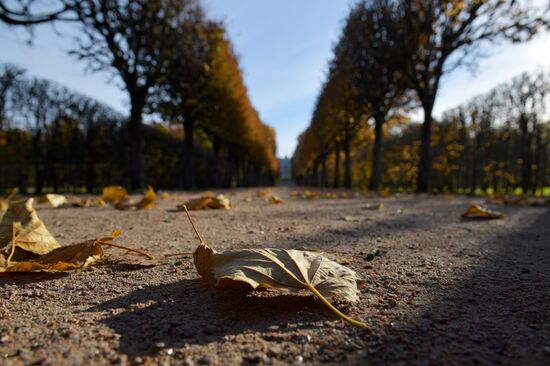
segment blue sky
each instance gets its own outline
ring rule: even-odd
[[[275,127],[277,134],[278,156],[292,155],[298,134],[308,126],[315,100],[325,76],[333,45],[337,39],[352,0],[204,0],[205,7],[211,16],[225,21],[231,39],[238,54],[249,94],[263,121]],[[64,25],[56,25],[56,30],[65,36],[59,37],[51,26],[36,27],[34,45],[30,47],[26,45],[27,33],[0,25],[0,62],[11,62],[27,68],[30,75],[51,79],[78,91],[96,98],[123,112],[127,111],[127,96],[118,86],[119,81],[106,74],[90,74],[85,72],[85,64],[77,61],[66,54],[72,45],[71,28]],[[444,79],[434,112],[436,116],[446,109],[455,106],[477,94],[486,92],[498,84],[523,71],[550,64],[550,37],[544,34],[528,44],[518,45],[502,45],[483,49],[484,53],[491,55],[480,60],[476,73],[472,74],[466,70],[459,70]]]

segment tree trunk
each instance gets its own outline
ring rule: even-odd
[[[340,171],[339,173],[340,159],[340,143],[336,141],[335,146],[335,163],[334,178],[334,182],[333,184],[334,188],[339,188],[339,179]]]
[[[522,193],[527,194],[530,188],[531,184],[531,151],[532,139],[528,129],[528,121],[526,116],[522,116],[523,121],[520,122],[521,129],[523,142],[522,145],[522,181],[521,179]]]
[[[373,150],[371,179],[370,182],[369,189],[375,191],[379,190],[380,183],[381,167],[381,155],[383,139],[383,129],[384,117],[378,116],[375,119],[375,138]]]
[[[220,174],[219,169],[219,159],[221,147],[221,140],[218,136],[214,136],[213,139],[213,156],[211,170],[211,176],[210,183],[212,187],[218,187],[219,183],[218,175]]]
[[[144,157],[143,150],[143,131],[142,116],[145,103],[138,97],[133,96],[130,93],[131,105],[130,118],[128,126],[128,142],[129,154],[128,154],[130,174],[130,185],[132,190],[140,190],[144,188],[145,182]]]
[[[344,184],[345,188],[351,188],[351,166],[350,145],[350,140],[347,136],[344,142],[344,155],[345,159],[344,164],[345,164],[344,169],[345,167],[344,176]]]
[[[195,183],[194,178],[194,146],[193,142],[194,126],[194,122],[188,119],[184,123],[184,134],[183,165],[183,175],[184,189],[192,189]]]
[[[319,163],[318,159],[315,159],[313,165],[312,177],[311,180],[310,185],[314,186],[318,186],[319,184],[319,173],[318,175],[319,167]]]
[[[430,188],[431,164],[431,140],[432,114],[434,98],[428,98],[422,103],[424,114],[424,121],[422,126],[421,143],[419,151],[418,176],[417,179],[417,192],[427,192]]]
[[[321,177],[322,181],[321,183],[323,187],[328,187],[328,176],[326,164],[326,156],[323,156],[321,159]]]
[[[474,195],[478,184],[478,151],[477,136],[472,137],[472,169],[470,189],[470,195]]]
[[[42,164],[41,133],[41,129],[38,129],[32,140],[33,149],[33,153],[34,157],[33,158],[35,173],[35,194],[39,194],[42,193],[43,187],[43,173]]]

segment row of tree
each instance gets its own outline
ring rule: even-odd
[[[405,123],[411,110],[422,108],[424,119],[415,140],[415,151],[410,153],[416,157],[415,178],[405,186],[422,192],[433,188],[434,178],[433,170],[435,154],[433,136],[435,129],[432,113],[442,77],[461,66],[474,64],[479,46],[484,43],[501,41],[522,42],[527,41],[548,24],[549,12],[529,6],[526,2],[507,1],[405,0],[362,0],[352,8],[335,49],[327,77],[317,101],[310,126],[300,137],[293,159],[294,175],[300,183],[340,186],[341,180],[340,159],[343,154],[343,185],[350,188],[354,183],[352,155],[364,167],[368,166],[370,170],[360,176],[368,178],[368,187],[374,190],[380,189],[383,179],[382,173],[395,167],[384,164],[383,146],[384,135],[388,129]],[[362,148],[370,140],[374,140],[368,151]],[[333,174],[329,183],[329,169]]]
[[[90,71],[107,71],[119,78],[128,94],[130,108],[128,118],[116,116],[118,128],[108,127],[101,144],[117,145],[121,159],[116,170],[105,170],[100,181],[80,176],[56,184],[43,181],[46,164],[39,159],[52,159],[33,146],[33,174],[21,185],[29,184],[39,189],[45,186],[54,187],[80,186],[85,179],[87,189],[94,189],[106,182],[123,180],[134,190],[154,181],[164,188],[186,188],[210,186],[231,186],[251,184],[270,184],[277,175],[277,161],[275,157],[275,131],[262,123],[248,96],[236,56],[222,24],[207,18],[199,2],[194,0],[146,0],[126,1],[60,0],[56,9],[43,13],[38,2],[16,1],[8,3],[0,2],[0,20],[15,26],[34,26],[41,23],[58,21],[73,22],[80,28],[81,35],[70,54],[87,62]],[[70,119],[87,142],[90,125],[97,125],[97,117],[78,114],[64,95],[71,92],[59,92],[62,88],[42,80],[20,80],[21,72],[11,67],[4,67],[4,73],[9,82],[2,82],[3,114],[3,134],[10,135],[14,127],[22,134],[30,134],[32,146],[41,144],[44,152],[49,141],[47,135],[59,134],[60,125]],[[89,154],[54,153],[56,164],[85,164],[85,156],[96,154],[95,161],[103,163],[99,146],[90,147]],[[152,153],[149,136],[153,129],[143,123],[146,114],[166,123],[165,128],[155,128],[155,134],[163,130],[165,136],[155,141],[163,154]],[[33,104],[9,103],[18,92],[27,99],[38,98],[36,107],[41,112],[27,111]],[[67,137],[66,145],[78,145],[76,133]],[[163,179],[152,173],[166,167],[167,178]],[[45,85],[38,97],[35,85]],[[111,119],[101,117],[101,122],[109,126]],[[99,104],[78,95],[89,104]],[[107,158],[112,157],[113,150],[107,150]],[[101,105],[102,112],[109,109]]]
[[[473,193],[480,192],[511,193],[521,188],[522,192],[536,194],[550,185],[550,72],[541,69],[516,76],[511,81],[498,86],[486,94],[477,96],[462,105],[447,111],[432,126],[433,147],[432,172],[432,187],[433,191]],[[384,169],[381,175],[381,186],[395,191],[414,190],[418,169],[421,124],[407,122],[406,118],[394,118],[385,125],[382,132],[386,144],[380,162]],[[372,180],[373,161],[366,158],[375,147],[376,143],[373,128],[366,127],[352,145],[348,164],[352,179],[357,186],[366,188]],[[330,156],[324,163],[317,161],[294,161],[294,167],[305,163],[298,175],[300,183],[317,186],[337,186],[342,179],[338,156]],[[311,125],[301,137],[300,148],[315,149],[315,136],[310,134],[314,131]],[[304,157],[301,150],[297,157]],[[329,176],[334,177],[334,181],[329,181]]]

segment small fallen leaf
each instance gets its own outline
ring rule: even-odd
[[[108,186],[103,189],[102,196],[102,200],[107,203],[117,204],[118,203],[124,202],[128,197],[128,192],[123,187],[119,186]]]
[[[115,208],[120,210],[139,209],[137,210],[148,209],[152,209],[156,201],[156,195],[154,189],[150,186],[148,186],[147,190],[142,198],[139,202],[135,203],[130,201],[126,202],[115,202]]]
[[[144,195],[143,198],[134,206],[138,209],[151,209],[153,208],[155,203],[156,203],[156,195],[154,190],[152,186],[148,186],[147,190]]]
[[[505,217],[502,213],[488,209],[489,208],[482,207],[476,204],[471,204],[465,212],[460,216],[465,219],[467,218],[474,219],[499,219]]]
[[[231,209],[231,204],[228,198],[221,194],[214,197],[211,192],[206,192],[202,197],[195,199],[189,201],[184,204],[177,205],[177,209],[184,210],[184,206],[185,207],[190,210],[200,210],[208,208],[215,209]]]
[[[183,210],[183,206],[186,205],[189,209],[190,210],[201,210],[207,208],[212,198],[211,196],[204,196],[199,198],[191,200],[184,204],[178,205],[177,208]]]
[[[234,282],[248,284],[252,289],[263,288],[270,288],[282,290],[295,291],[306,289],[310,291],[332,311],[348,323],[356,327],[367,328],[366,324],[352,319],[342,313],[330,303],[327,297],[350,302],[357,302],[361,281],[355,272],[319,254],[300,250],[270,249],[241,249],[225,251],[220,253],[207,246],[195,226],[187,210],[187,215],[200,243],[193,255],[194,263],[198,273],[210,284],[218,286],[227,286]]]
[[[307,199],[316,199],[320,197],[319,193],[307,190],[302,193],[302,198]]]
[[[229,209],[231,208],[231,204],[228,198],[226,197],[222,194],[220,194],[215,197],[214,196],[208,204],[208,207],[214,209]]]
[[[70,204],[74,207],[78,207],[85,208],[90,207],[96,205],[100,205],[99,201],[101,200],[105,205],[104,200],[100,199],[95,200],[91,198],[89,198],[83,199],[79,197],[73,196],[68,199]]]
[[[16,251],[13,258],[28,257],[33,255],[43,255],[60,246],[56,239],[51,235],[44,224],[39,218],[33,206],[34,198],[13,202],[4,215],[0,223],[0,251],[4,249],[12,240],[14,230],[15,232],[15,237],[18,241]]]
[[[171,196],[168,192],[164,192],[164,191],[160,193],[160,198],[163,199],[170,199],[171,197]]]
[[[279,197],[275,195],[271,195],[268,200],[269,203],[274,204],[281,204],[285,202]]]
[[[38,198],[37,203],[48,203],[51,207],[56,208],[66,205],[69,203],[67,199],[64,195],[56,194],[46,194]]]
[[[267,189],[265,190],[259,190],[256,192],[256,196],[260,198],[266,197],[267,196],[271,194],[271,190]]]

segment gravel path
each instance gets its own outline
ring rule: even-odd
[[[550,209],[546,207],[514,206],[496,207],[507,215],[506,219],[480,222],[459,220],[459,214],[476,198],[463,197],[405,196],[398,197],[303,200],[290,197],[291,188],[276,188],[274,192],[286,201],[280,205],[268,205],[254,195],[257,190],[236,190],[227,194],[236,207],[229,211],[197,211],[192,214],[207,242],[217,250],[257,247],[295,248],[319,251],[357,271],[367,281],[359,304],[342,308],[353,317],[366,321],[371,329],[358,330],[345,325],[307,293],[292,295],[267,291],[248,293],[222,291],[205,286],[192,266],[191,253],[198,244],[183,213],[174,210],[176,205],[200,193],[174,194],[152,210],[130,212],[104,208],[39,209],[39,215],[55,237],[65,245],[104,235],[119,227],[125,234],[116,241],[149,250],[161,260],[159,266],[139,269],[110,262],[70,275],[0,278],[0,365],[159,364],[163,365],[302,364],[452,364],[491,364],[550,365]],[[364,209],[367,204],[384,202],[382,210]]]

